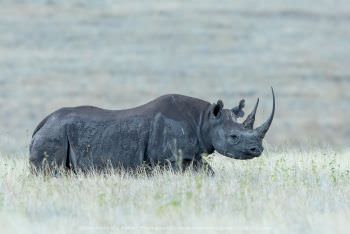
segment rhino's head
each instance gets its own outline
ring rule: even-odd
[[[273,106],[271,114],[267,121],[260,126],[254,129],[255,116],[259,101],[258,99],[254,108],[252,111],[242,123],[237,123],[237,118],[241,118],[244,114],[243,109],[245,100],[241,100],[238,106],[232,109],[223,109],[223,103],[220,99],[216,104],[211,105],[208,115],[208,125],[209,123],[208,134],[209,140],[216,151],[223,155],[237,159],[249,159],[260,156],[263,151],[262,141],[272,122],[275,110],[275,97],[273,89],[271,87],[273,100]]]

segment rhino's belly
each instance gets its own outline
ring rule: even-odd
[[[135,168],[143,163],[148,134],[147,121],[138,118],[115,121],[108,123],[89,123],[81,124],[75,132],[75,136],[73,142],[70,142],[71,146],[71,158],[76,160],[76,167],[85,170],[93,168],[97,169],[101,169],[109,167],[114,167]]]

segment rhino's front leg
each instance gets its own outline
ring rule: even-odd
[[[194,172],[199,172],[204,171],[207,175],[211,176],[215,175],[215,173],[211,166],[204,160],[203,159],[191,160],[186,159],[181,162],[182,163],[176,162],[172,163],[172,169],[175,171],[182,171],[190,170]]]
[[[195,160],[193,166],[194,164],[194,170],[197,171],[204,171],[207,175],[212,176],[216,175],[215,174],[214,170],[212,168],[206,160],[202,159],[198,160]]]

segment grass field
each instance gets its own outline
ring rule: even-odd
[[[266,153],[260,158],[248,161],[240,161],[229,159],[216,155],[209,159],[216,172],[215,177],[209,177],[203,174],[174,174],[170,171],[158,172],[149,177],[141,173],[136,176],[123,173],[112,173],[107,176],[95,174],[54,177],[34,176],[29,173],[26,157],[16,157],[4,156],[0,158],[0,219],[1,233],[107,233],[111,232],[134,233],[180,233],[211,233],[349,233],[350,229],[350,176],[349,153],[329,150],[318,150],[285,152],[281,151],[275,153]]]

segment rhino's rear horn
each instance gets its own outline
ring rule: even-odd
[[[275,111],[275,96],[273,88],[271,87],[272,94],[273,98],[273,106],[271,114],[267,121],[257,128],[255,130],[260,137],[263,138],[269,129],[273,120]]]
[[[254,124],[255,120],[255,117],[257,109],[259,102],[259,98],[258,98],[254,108],[250,114],[248,115],[246,119],[243,123],[244,128],[249,129],[253,129]]]

